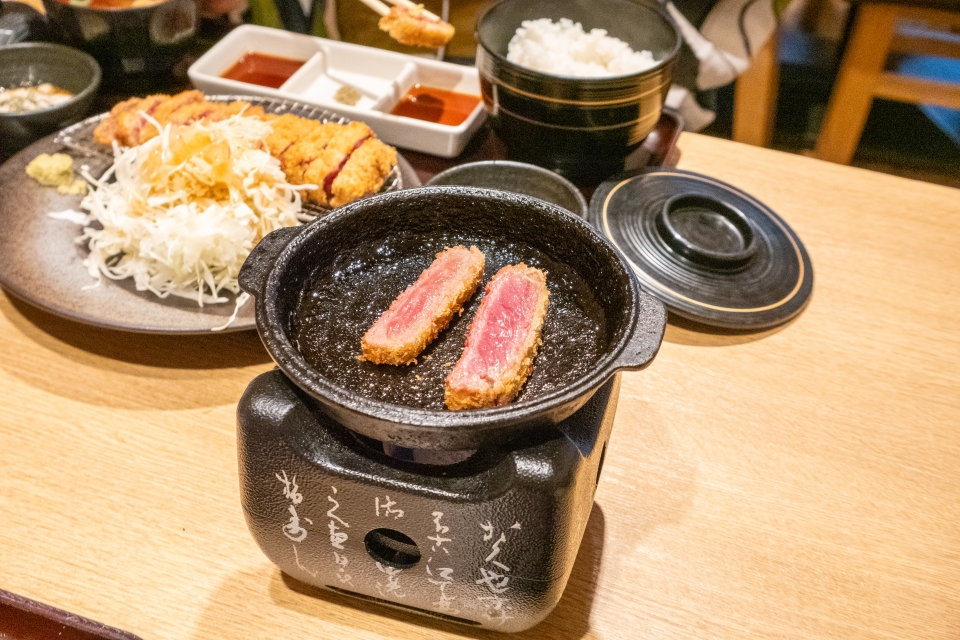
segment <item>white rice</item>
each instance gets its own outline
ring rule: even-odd
[[[626,75],[640,72],[655,66],[656,62],[650,51],[633,51],[627,43],[608,35],[605,29],[593,29],[587,34],[580,23],[564,18],[555,23],[548,18],[523,21],[508,45],[508,61],[535,70],[555,75],[581,77],[602,77]]]

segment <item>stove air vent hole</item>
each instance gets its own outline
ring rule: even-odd
[[[364,538],[365,547],[369,555],[376,561],[395,568],[404,569],[415,566],[421,560],[421,554],[416,544],[410,537],[396,530],[385,528],[381,528],[370,531]]]

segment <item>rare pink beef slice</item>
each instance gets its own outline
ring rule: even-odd
[[[463,304],[472,296],[483,276],[484,255],[475,247],[456,246],[438,253],[434,261],[411,286],[401,293],[361,339],[362,359],[378,364],[402,365],[415,363],[418,356],[450,322],[454,315],[462,312]]]
[[[541,343],[540,334],[549,301],[549,295],[544,271],[521,264],[503,267],[487,285],[485,295],[470,327],[463,354],[447,378],[445,388],[445,401],[448,408],[454,410],[500,406],[511,402],[517,395],[533,368],[533,360]]]

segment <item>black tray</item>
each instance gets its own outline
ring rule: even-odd
[[[0,638],[10,640],[141,640],[138,636],[15,594],[0,589]]]

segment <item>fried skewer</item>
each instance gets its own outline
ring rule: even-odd
[[[402,44],[434,48],[445,46],[453,37],[455,33],[454,27],[423,7],[408,0],[387,0],[395,6],[389,7],[379,0],[359,0],[364,4],[382,16],[378,24],[381,30],[385,31],[394,39]]]
[[[410,0],[385,0],[390,4],[413,11],[417,11],[428,19],[434,21],[442,21],[440,17],[426,9],[420,4],[415,3]]]

